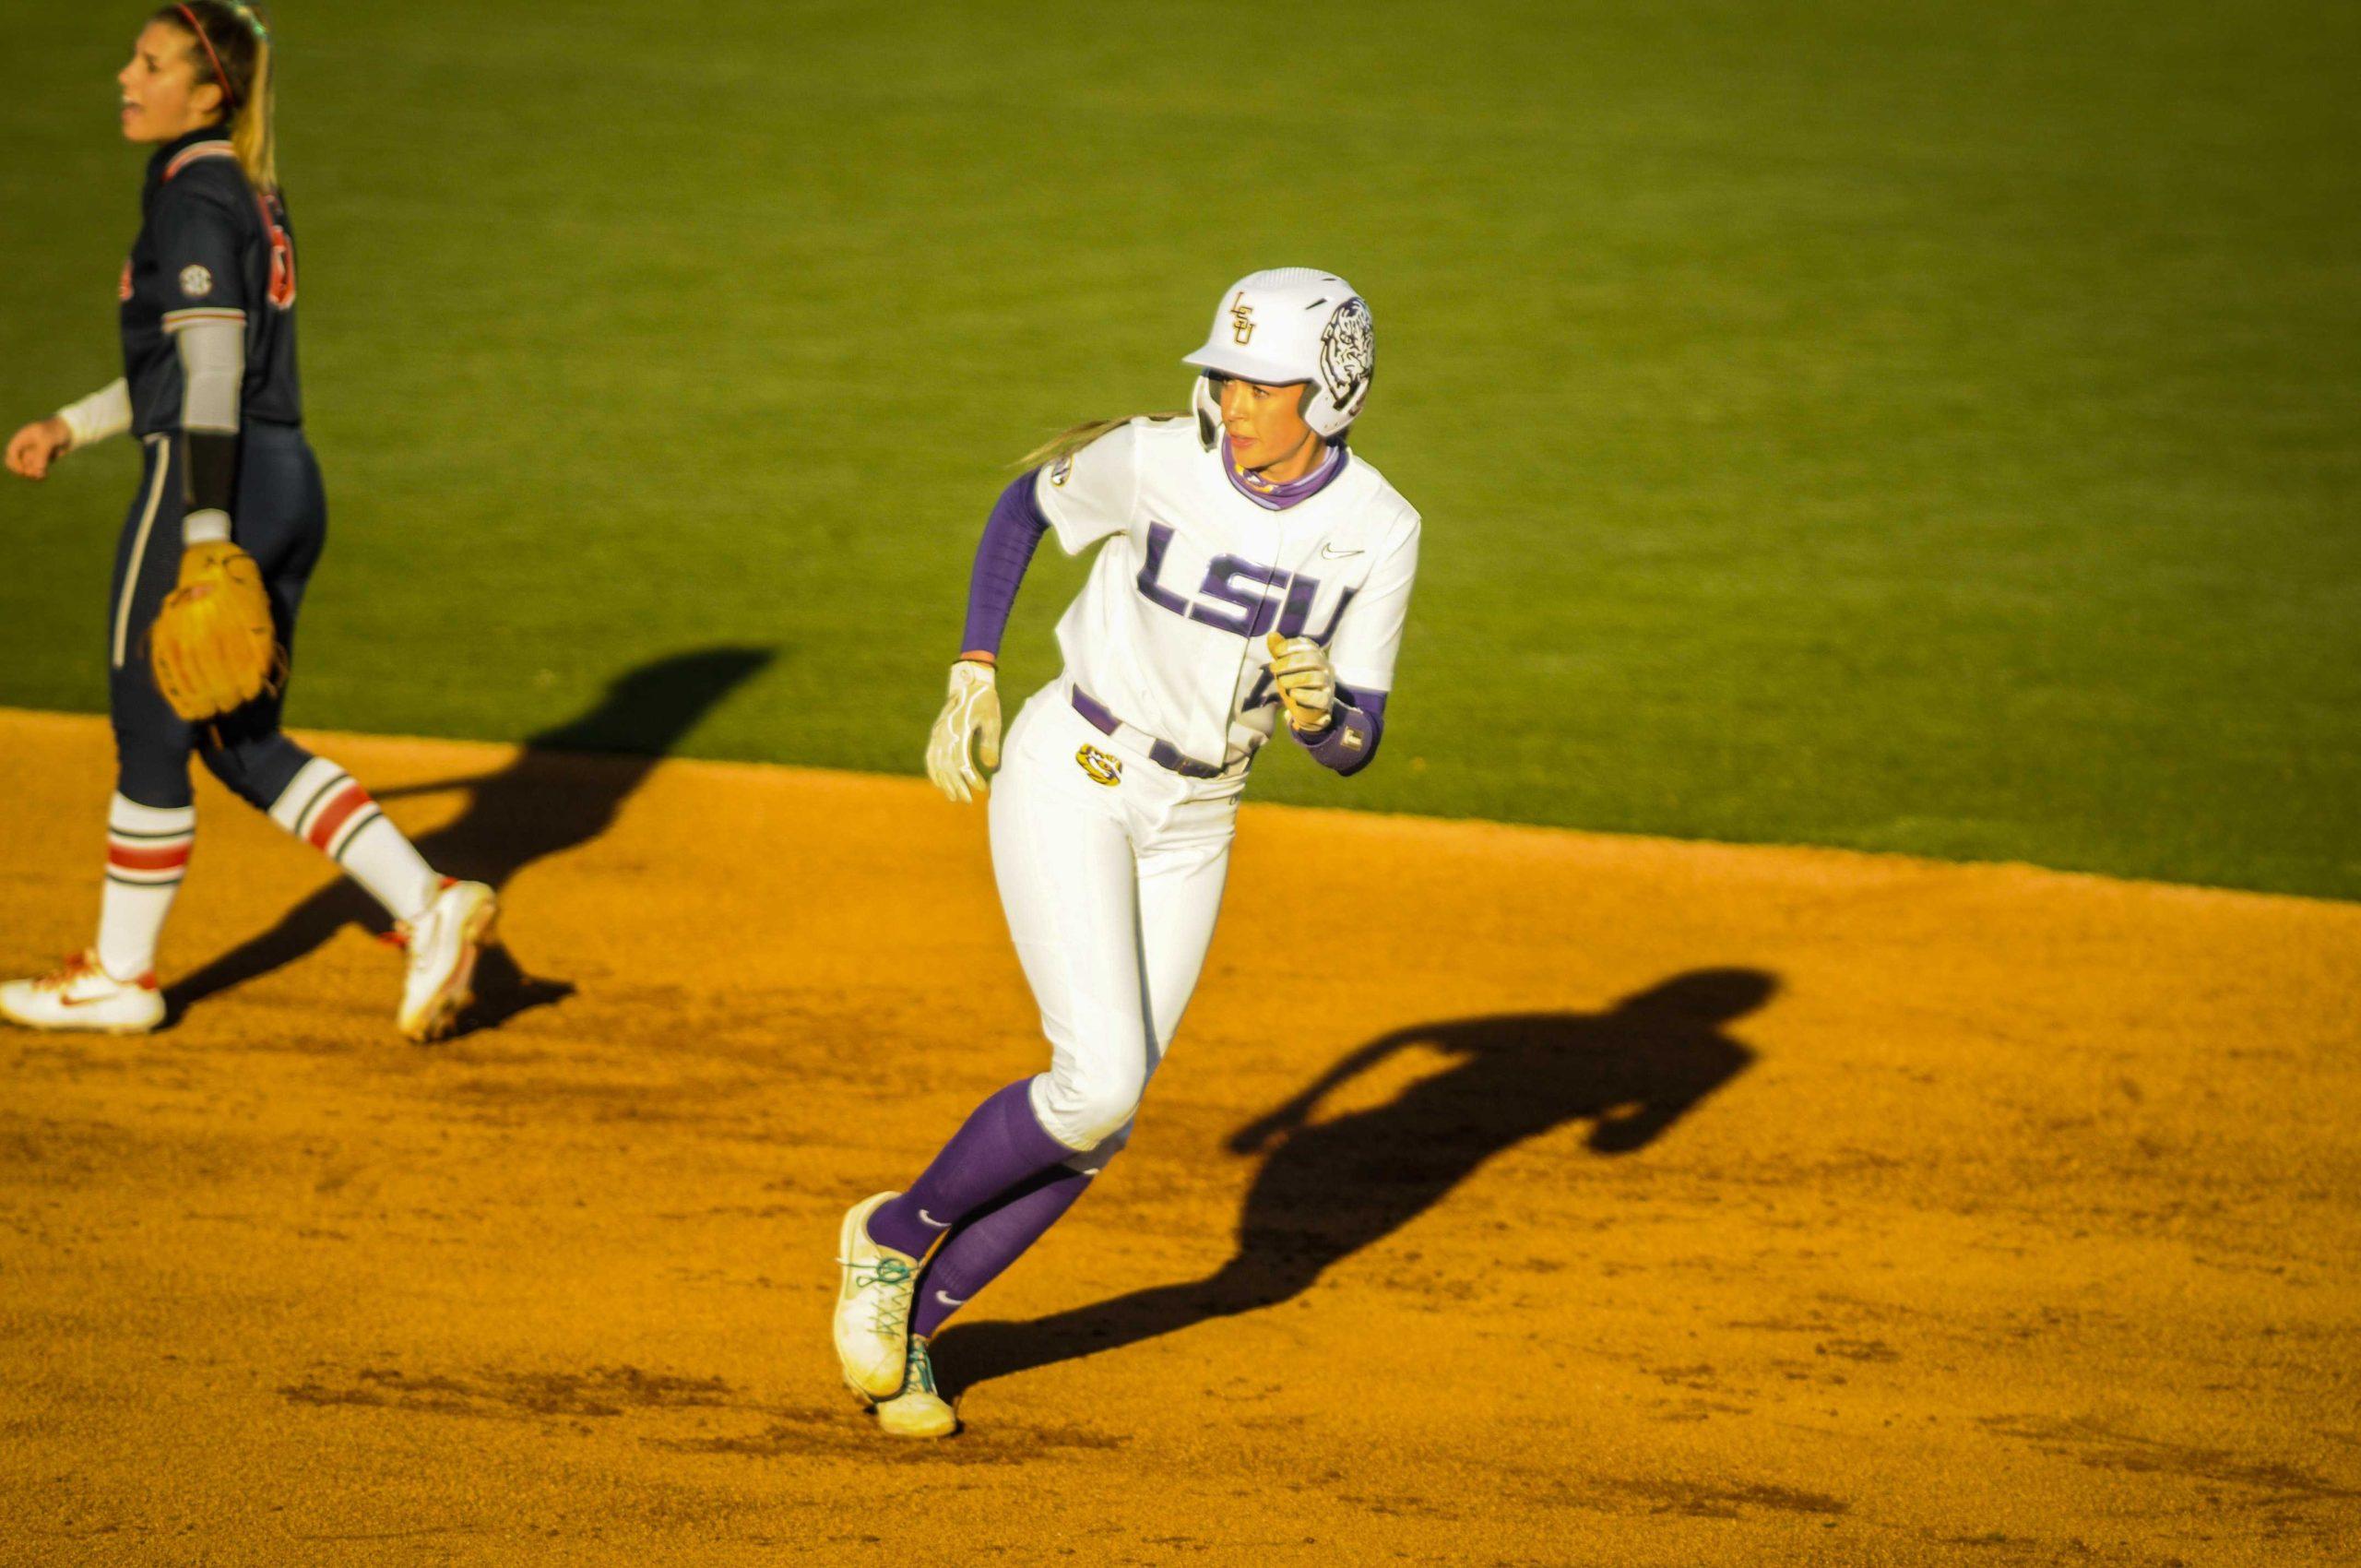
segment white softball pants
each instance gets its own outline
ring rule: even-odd
[[[1050,1134],[1090,1158],[1073,1163],[1092,1170],[1121,1147],[1149,1077],[1163,1059],[1202,970],[1222,896],[1242,778],[1185,779],[1102,734],[1072,709],[1062,680],[1029,698],[1009,731],[988,804],[992,861],[1005,916],[1052,1050],[1051,1067],[1031,1084],[1032,1109]]]

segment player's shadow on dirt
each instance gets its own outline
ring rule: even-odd
[[[424,859],[440,872],[500,886],[532,863],[600,837],[662,756],[726,696],[775,661],[775,648],[724,646],[668,657],[615,678],[595,706],[567,721],[532,735],[514,761],[492,772],[374,791],[380,800],[466,790],[469,803],[454,821],[416,839]],[[218,992],[230,989],[311,954],[348,925],[384,930],[384,910],[350,881],[341,878],[299,904],[277,923],[170,986],[165,994],[173,1014]],[[475,979],[476,1001],[461,1022],[462,1032],[485,1028],[574,993],[571,982],[523,973],[505,943],[483,952]],[[387,1010],[398,986],[398,971],[388,965]]]
[[[1238,1130],[1228,1142],[1234,1153],[1269,1152],[1247,1194],[1232,1259],[1209,1278],[1145,1289],[1033,1321],[948,1326],[938,1353],[941,1374],[955,1388],[1140,1342],[1205,1321],[1266,1308],[1300,1296],[1333,1265],[1381,1241],[1437,1204],[1489,1157],[1571,1121],[1589,1119],[1588,1150],[1608,1158],[1641,1150],[1751,1063],[1754,1052],[1722,1031],[1776,993],[1776,977],[1753,968],[1712,968],[1686,972],[1627,997],[1607,1012],[1512,1015],[1424,1024],[1394,1031],[1350,1052],[1294,1098]],[[1419,1046],[1459,1059],[1381,1106],[1308,1124],[1323,1099],[1399,1051]]]

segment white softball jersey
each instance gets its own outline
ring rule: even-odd
[[[1311,636],[1326,647],[1339,683],[1358,693],[1389,691],[1418,555],[1419,517],[1371,464],[1347,452],[1343,471],[1317,493],[1283,510],[1268,510],[1240,492],[1222,469],[1227,457],[1200,445],[1193,421],[1139,418],[1115,429],[1073,457],[1041,470],[1035,497],[1069,555],[1106,540],[1083,588],[1056,628],[1069,681],[1119,719],[1196,760],[1222,768],[1239,766],[1273,735],[1280,706],[1268,683],[1266,633]]]
[[[1036,498],[1069,554],[1101,544],[1088,578],[1057,626],[1066,671],[1026,703],[1012,727],[988,807],[994,871],[1013,940],[1038,1005],[1053,1063],[1031,1085],[1032,1110],[1051,1134],[1077,1150],[1076,1167],[1094,1170],[1127,1141],[1133,1112],[1171,1041],[1201,971],[1222,896],[1239,800],[1253,753],[1274,734],[1281,707],[1269,684],[1267,633],[1311,636],[1327,646],[1340,685],[1360,695],[1389,691],[1418,557],[1419,517],[1373,467],[1347,453],[1344,469],[1318,493],[1274,511],[1241,493],[1188,422],[1137,418],[1037,477]]]

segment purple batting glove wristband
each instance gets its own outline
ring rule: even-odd
[[[1288,732],[1320,764],[1342,776],[1348,776],[1366,766],[1375,754],[1382,736],[1387,693],[1355,695],[1339,685],[1329,727],[1315,735],[1306,735],[1288,725]]]

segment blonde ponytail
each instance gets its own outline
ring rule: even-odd
[[[1109,432],[1130,422],[1133,417],[1144,417],[1159,422],[1192,417],[1184,410],[1168,410],[1139,416],[1128,416],[1096,420],[1074,425],[1029,452],[1013,466],[1020,469],[1030,469],[1071,457]]]
[[[249,85],[233,121],[231,138],[238,161],[255,191],[267,194],[277,191],[271,47],[267,34],[257,34],[255,56]]]

